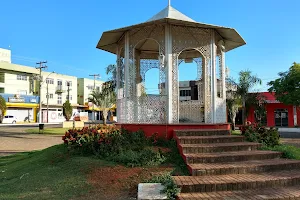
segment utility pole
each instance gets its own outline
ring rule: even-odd
[[[40,123],[43,121],[41,120],[42,116],[42,110],[41,106],[42,108],[41,97],[41,92],[42,80],[42,76],[41,74],[43,69],[46,69],[47,67],[45,64],[44,66],[42,65],[47,63],[47,61],[42,61],[35,63],[39,65],[40,66],[35,68],[39,70],[39,123]]]
[[[95,92],[95,86],[96,88],[95,83],[96,78],[98,78],[100,77],[100,74],[91,74],[93,75],[88,75],[94,77],[94,84],[93,89]],[[93,118],[92,120],[94,121],[95,119],[94,106],[94,102],[93,105],[93,116],[92,114]]]
[[[67,93],[67,100],[70,101],[70,95],[69,97],[70,88],[70,84],[71,83],[67,82],[67,88],[68,86]]]

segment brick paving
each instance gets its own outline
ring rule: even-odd
[[[181,189],[181,193],[178,197],[179,200],[210,199],[300,199],[300,161],[296,160],[280,159],[282,153],[278,152],[256,150],[262,145],[255,143],[243,142],[244,138],[240,136],[230,136],[228,131],[224,130],[181,130],[175,132],[175,138],[178,143],[178,148],[187,164],[190,172],[192,176],[173,176],[175,182]]]

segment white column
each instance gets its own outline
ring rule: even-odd
[[[294,126],[297,126],[298,125],[297,120],[297,107],[295,106],[293,106],[293,112],[294,122]]]
[[[126,32],[125,35],[125,70],[124,68],[125,74],[125,78],[124,76],[125,82],[124,88],[125,98],[125,104],[124,113],[125,117],[124,122],[126,123],[128,120],[128,116],[127,116],[129,112],[128,113],[129,93],[130,85],[129,87],[130,82],[130,78],[129,61],[129,32]]]
[[[226,76],[225,71],[225,64],[226,66],[225,61],[225,49],[223,50],[221,50],[222,67],[221,76],[222,74],[222,98],[226,100],[226,84],[225,80]]]
[[[172,89],[173,91],[173,86],[172,82],[173,78],[172,67],[173,69],[172,54],[172,38],[171,33],[170,26],[171,25],[167,24],[165,26],[165,59],[166,65],[165,63],[166,73],[166,82],[167,82],[166,86],[167,96],[168,96],[167,101],[167,120],[169,124],[173,123],[173,94]]]
[[[216,74],[216,53],[215,36],[215,32],[216,31],[212,30],[211,39],[211,109],[212,119],[212,123],[216,123],[216,103],[217,91]]]
[[[141,88],[140,71],[140,52],[137,50],[135,50],[134,53],[135,67],[136,71],[135,84],[136,84],[135,89],[136,99],[134,107],[135,122],[140,122],[141,110],[141,104],[140,106],[141,98]]]

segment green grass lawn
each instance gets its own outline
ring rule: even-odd
[[[41,200],[46,199],[80,199],[88,194],[91,188],[91,187],[87,182],[86,173],[92,168],[100,166],[110,166],[114,164],[92,157],[70,156],[66,148],[62,144],[40,151],[25,153],[0,158],[0,199],[31,199],[29,200],[37,199]]]
[[[231,134],[234,135],[241,135],[241,131],[239,130],[231,130]]]
[[[41,134],[59,135],[64,135],[67,130],[69,130],[69,128],[45,128],[42,132],[41,130]],[[35,128],[33,129],[29,129],[25,130],[26,133],[35,134],[39,134],[39,128]]]

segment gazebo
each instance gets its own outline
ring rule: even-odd
[[[235,29],[231,28],[201,23],[197,22],[178,11],[169,4],[167,7],[155,15],[146,22],[122,28],[104,32],[96,47],[117,55],[117,117],[118,123],[134,129],[145,127],[149,128],[150,123],[152,127],[167,126],[172,126],[187,125],[179,119],[183,117],[193,119],[189,124],[189,127],[194,126],[200,127],[218,125],[222,124],[226,125],[227,120],[226,103],[225,72],[225,53],[245,44],[245,42]],[[197,79],[201,82],[198,87],[198,100],[179,101],[179,91],[178,66],[183,62],[197,62]],[[159,71],[159,83],[158,85],[159,93],[155,95],[148,95],[145,91],[145,73],[152,68],[157,68]],[[154,127],[152,131],[156,131]]]

